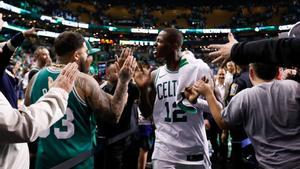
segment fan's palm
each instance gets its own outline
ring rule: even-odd
[[[151,80],[150,71],[145,69],[141,70],[139,70],[135,72],[135,74],[134,79],[138,87],[141,88],[147,87],[150,84]]]

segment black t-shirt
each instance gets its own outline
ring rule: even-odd
[[[111,124],[100,119],[97,121],[98,125],[98,135],[104,136],[108,138],[110,138],[127,130],[130,128],[131,114],[131,109],[134,102],[139,96],[139,91],[136,85],[132,83],[129,83],[128,88],[128,98],[127,103],[124,109],[119,122],[118,124]],[[108,83],[108,84],[103,87],[103,90],[108,93],[113,95],[115,91],[115,87]],[[136,119],[137,121],[137,116]]]

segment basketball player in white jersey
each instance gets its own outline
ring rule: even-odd
[[[211,168],[208,152],[208,145],[206,136],[202,110],[200,110],[195,114],[185,112],[179,109],[176,103],[176,90],[178,82],[181,54],[181,48],[183,41],[183,36],[177,29],[167,28],[160,32],[156,40],[154,47],[154,54],[156,59],[162,60],[167,64],[150,73],[144,70],[135,73],[135,81],[141,92],[139,106],[144,116],[148,116],[151,115],[153,109],[153,117],[156,128],[155,133],[155,145],[153,155],[152,157],[154,169],[207,169]]]

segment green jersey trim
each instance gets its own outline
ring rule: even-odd
[[[41,71],[37,72],[35,76],[36,76],[33,81],[32,86],[31,84],[30,98],[31,98],[32,95],[33,91],[34,90],[32,90],[34,85],[35,85],[37,78],[39,75]],[[30,99],[30,103],[31,101],[31,99]]]
[[[47,67],[47,71],[51,72],[49,73],[59,74],[60,72],[60,70],[56,70],[51,68],[52,67]]]
[[[179,63],[179,68],[181,68],[187,64],[188,64],[188,62],[186,58],[181,58],[180,62]]]
[[[75,88],[74,86],[72,91],[74,95],[79,102],[85,106],[87,106],[86,102],[80,97],[76,89],[76,86]]]

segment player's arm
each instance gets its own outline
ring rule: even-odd
[[[0,60],[1,58],[0,67],[0,74],[2,75],[4,72],[6,68],[9,64],[9,62],[16,48],[21,45],[26,37],[36,36],[37,31],[35,28],[31,28],[31,29],[25,31],[17,34],[11,39],[6,42],[3,48],[1,53],[0,54]]]
[[[194,106],[201,110],[202,110],[205,112],[210,112],[209,106],[207,100],[202,97],[199,97],[199,93],[191,86],[186,88],[184,94],[185,98],[187,98],[193,105]],[[202,80],[206,81],[210,87],[214,88],[214,94],[217,100],[217,103],[219,107],[223,108],[222,102],[220,98],[220,93],[218,89],[216,88],[215,87],[215,83],[213,78],[212,73],[209,67],[205,64],[199,70],[200,73],[198,74],[202,74],[202,77],[199,77],[198,81],[199,80],[201,80],[200,78],[202,78]]]
[[[88,105],[96,115],[97,116],[105,121],[114,123],[118,121],[121,115],[123,109],[126,102],[127,96],[127,84],[129,83],[118,84],[114,95],[111,95],[103,91],[100,87],[96,80],[95,80],[87,75],[84,75],[87,77],[83,78],[80,78],[76,84],[74,85],[84,86],[86,87],[79,87],[81,88],[85,88],[82,90],[85,90],[86,94],[86,100],[88,104]]]
[[[86,94],[86,98],[89,105],[92,109],[98,115],[103,119],[109,122],[118,122],[122,114],[124,108],[127,102],[128,93],[127,92],[128,88],[128,84],[131,79],[133,75],[136,64],[135,60],[133,56],[129,56],[126,60],[120,71],[118,81],[114,95],[107,94],[102,90],[96,80],[91,77],[87,75],[82,74],[82,78],[80,78],[78,83],[81,89],[83,87]]]
[[[228,125],[224,122],[224,118],[223,120],[221,113],[223,111],[222,107],[216,98],[212,89],[211,86],[202,80],[198,80],[193,86],[194,90],[198,92],[199,95],[203,95],[206,99],[209,106],[210,111],[214,119],[218,126],[222,129],[226,129],[229,127],[227,127]]]
[[[139,107],[143,116],[145,117],[149,117],[153,112],[153,107],[155,99],[156,93],[154,83],[157,72],[157,70],[154,71],[150,73],[151,72],[146,72],[151,70],[143,70],[136,73],[135,77],[135,81],[140,91],[139,103]]]
[[[210,111],[212,113],[213,117],[218,125],[221,129],[226,129],[228,128],[227,125],[224,121],[221,114],[222,110],[223,110],[216,98],[212,91],[213,90],[209,90],[208,94],[206,96],[207,101],[209,105]]]

